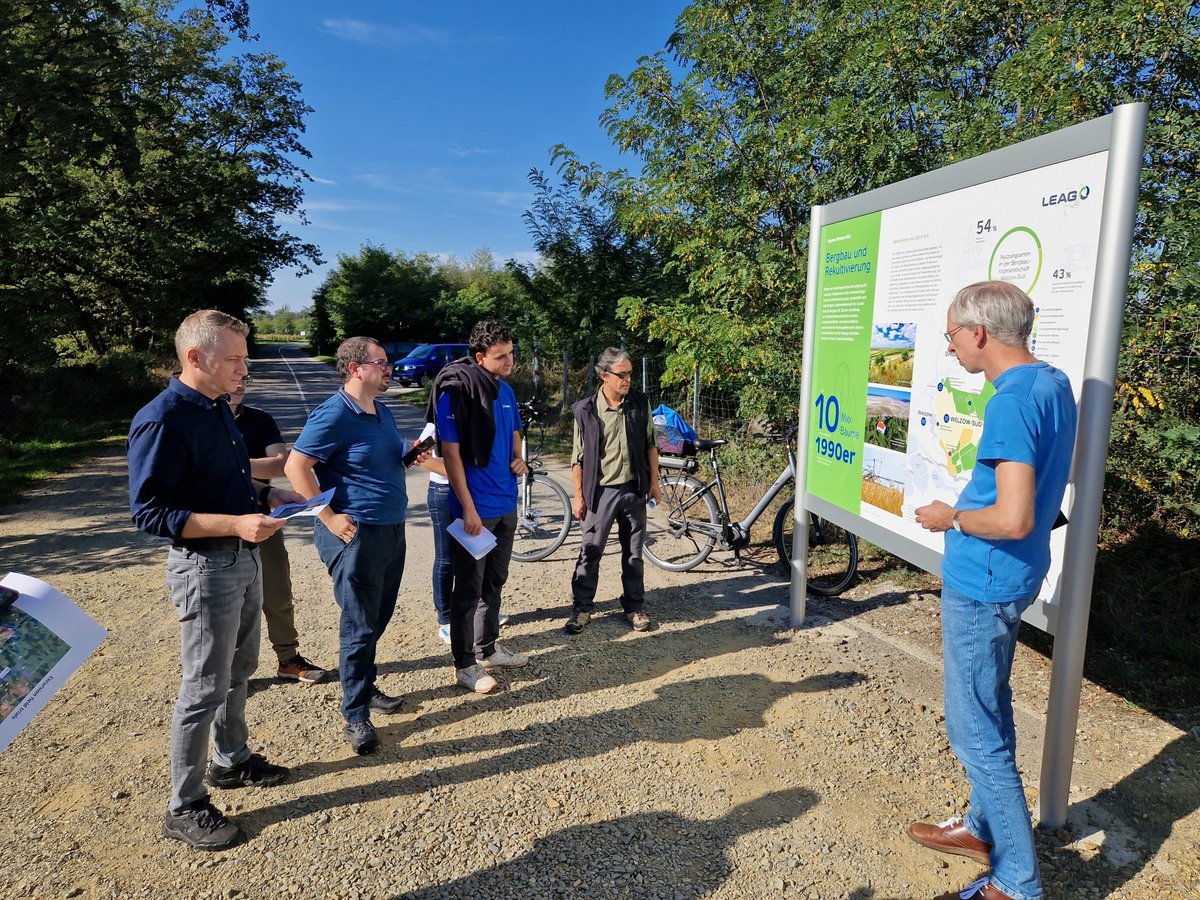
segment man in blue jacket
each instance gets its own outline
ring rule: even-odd
[[[1043,894],[1030,817],[1017,764],[1010,680],[1020,618],[1038,594],[1050,563],[1050,533],[1059,513],[1069,475],[1076,428],[1076,407],[1069,381],[1061,371],[1037,359],[1026,349],[1034,318],[1033,302],[1019,289],[1004,281],[972,283],[958,293],[948,309],[946,340],[966,372],[983,373],[996,389],[985,409],[984,425],[972,478],[953,507],[938,500],[915,511],[920,526],[946,535],[943,565],[942,616],[946,725],[951,746],[965,769],[972,788],[968,813],[937,824],[913,822],[907,833],[920,844],[945,853],[964,856],[991,866],[990,876],[938,900],[1038,900]]]
[[[210,803],[205,784],[225,788],[275,785],[287,779],[288,770],[251,753],[245,714],[248,681],[258,665],[262,585],[258,544],[277,532],[284,522],[260,513],[260,506],[302,500],[297,493],[253,484],[248,453],[225,398],[247,377],[247,325],[214,309],[190,314],[178,328],[175,344],[182,373],[134,417],[127,442],[131,515],[138,529],[171,542],[166,579],[179,619],[181,634],[182,683],[172,719],[170,751],[172,794],[163,828],[164,835],[198,849],[222,850],[242,840],[242,831]],[[211,766],[205,771],[210,735],[213,749]]]

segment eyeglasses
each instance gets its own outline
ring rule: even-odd
[[[358,365],[370,365],[377,366],[385,370],[389,369],[390,365],[389,361],[385,359],[386,360],[368,360],[359,362]]]
[[[962,329],[970,326],[966,324],[962,324],[949,331],[943,332],[945,339],[947,343],[951,342],[955,334]]]
[[[247,375],[243,377],[242,381],[244,385],[249,385],[254,379],[252,375],[247,374]]]
[[[606,374],[608,374],[622,381],[631,379],[633,374],[632,370],[620,372],[617,372],[609,369]]]

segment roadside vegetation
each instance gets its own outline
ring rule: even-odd
[[[0,117],[0,278],[6,325],[0,332],[0,502],[11,501],[29,481],[122,436],[129,415],[160,380],[174,328],[185,313],[209,304],[253,321],[265,340],[302,338],[324,357],[348,334],[369,334],[385,341],[457,338],[482,315],[508,318],[522,346],[579,359],[609,343],[666,358],[663,385],[684,384],[698,368],[702,383],[733,399],[739,418],[783,421],[794,417],[804,318],[809,209],[1107,113],[1118,103],[1146,101],[1150,114],[1110,449],[1092,631],[1114,655],[1105,671],[1154,670],[1152,694],[1200,671],[1200,610],[1191,585],[1200,567],[1200,400],[1195,373],[1200,360],[1200,104],[1200,7],[1181,0],[1114,5],[1094,0],[1047,4],[1015,0],[942,13],[910,0],[879,0],[848,15],[844,6],[757,0],[696,0],[684,8],[664,48],[650,48],[633,71],[610,76],[601,126],[632,165],[609,171],[558,145],[547,161],[530,160],[531,205],[523,216],[540,264],[497,261],[485,246],[465,261],[370,245],[337,261],[305,310],[264,311],[264,288],[273,271],[319,262],[319,253],[280,224],[303,218],[305,101],[285,62],[266,52],[242,52],[253,41],[247,0],[149,4],[134,0],[14,1],[0,9],[0,109],[21,112]],[[770,470],[744,441],[730,457],[746,459],[747,498]]]

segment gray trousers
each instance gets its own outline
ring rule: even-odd
[[[172,793],[169,810],[176,814],[208,798],[203,782],[211,737],[213,763],[228,767],[240,764],[251,756],[245,715],[248,681],[258,666],[262,594],[261,571],[257,549],[200,553],[173,547],[168,551],[167,584],[177,611],[181,633],[182,682],[172,721],[170,754]]]
[[[581,525],[582,541],[580,552],[572,580],[572,599],[575,610],[591,612],[598,586],[599,566],[613,523],[617,522],[621,553],[622,588],[621,606],[626,613],[641,611],[644,603],[644,568],[642,553],[646,524],[646,496],[637,491],[636,481],[621,485],[600,487],[596,509],[588,509]]]

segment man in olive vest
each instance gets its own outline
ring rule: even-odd
[[[596,395],[574,403],[573,481],[574,485],[573,512],[581,522],[582,544],[572,581],[573,612],[565,627],[566,633],[579,634],[591,619],[598,582],[599,566],[613,523],[617,523],[620,543],[623,592],[620,601],[628,622],[637,631],[649,630],[651,622],[644,610],[644,586],[642,548],[645,531],[647,499],[661,501],[658,483],[658,450],[647,396],[631,389],[633,367],[629,354],[619,348],[607,348],[600,356],[595,369],[602,385]]]

